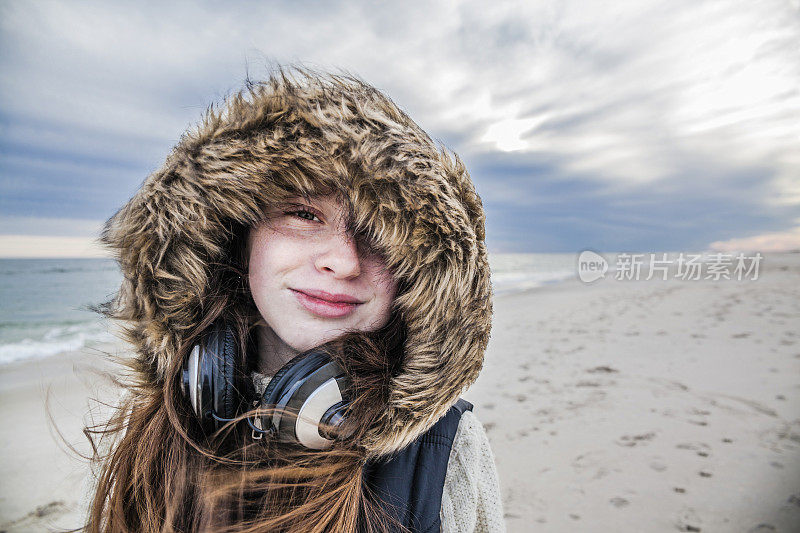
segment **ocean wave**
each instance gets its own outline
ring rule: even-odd
[[[563,281],[575,276],[574,270],[558,270],[556,271],[532,272],[501,272],[492,274],[492,283],[494,294],[500,294],[525,290]]]
[[[64,319],[58,322],[60,327],[53,327],[53,320],[24,320],[24,322],[17,320],[4,322],[0,322],[0,331],[5,330],[18,330],[22,326],[32,329],[42,329],[43,331],[54,332],[64,331],[64,327],[70,327],[77,328],[75,331],[86,328],[88,324],[85,319]]]
[[[90,327],[70,326],[68,327],[59,327],[48,330],[40,339],[33,339],[27,338],[20,341],[0,345],[0,364],[6,364],[21,360],[42,358],[54,355],[58,353],[78,350],[94,343],[114,341],[114,336],[109,332],[98,327]]]

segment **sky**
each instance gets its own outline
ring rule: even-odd
[[[491,2],[412,2],[53,2],[0,0],[0,256],[92,256],[103,252],[92,242],[103,222],[133,195],[147,175],[159,167],[184,130],[198,121],[205,109],[280,64],[296,63],[323,70],[346,69],[384,91],[436,140],[463,157],[487,212],[487,242],[490,252],[661,251],[800,249],[800,23],[800,0],[705,1],[679,0]]]

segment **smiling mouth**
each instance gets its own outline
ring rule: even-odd
[[[342,318],[354,312],[358,306],[364,303],[364,302],[350,295],[328,293],[324,291],[290,289],[302,307],[314,315],[326,318]]]
[[[308,289],[291,289],[291,290],[305,294],[313,298],[325,301],[331,303],[338,303],[359,304],[364,302],[353,296],[345,294],[334,294],[324,291]]]

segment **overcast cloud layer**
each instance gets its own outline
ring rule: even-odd
[[[551,1],[510,3],[405,3],[379,6],[355,2],[309,4],[228,2],[196,7],[190,3],[165,7],[158,4],[3,2],[0,11],[0,234],[87,236],[131,196],[148,173],[159,166],[184,129],[198,120],[207,105],[240,88],[247,75],[256,80],[274,63],[298,62],[324,69],[344,68],[384,90],[434,137],[464,157],[488,213],[488,243],[493,251],[692,250],[764,234],[800,236],[800,107],[800,2],[771,0],[734,2],[673,0],[600,3]]]

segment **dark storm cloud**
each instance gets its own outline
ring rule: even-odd
[[[672,2],[602,3],[541,2],[498,3],[489,11],[479,2],[404,3],[400,6],[365,3],[226,3],[224,9],[217,5],[16,2],[0,3],[0,233],[30,232],[75,235],[99,224],[129,198],[149,172],[158,167],[183,130],[198,120],[207,106],[241,87],[246,77],[258,78],[276,63],[300,62],[325,69],[345,68],[383,89],[435,138],[462,154],[484,200],[491,249],[540,251],[703,248],[711,241],[790,229],[800,220],[800,153],[796,148],[800,130],[800,29],[797,4],[771,0],[733,4],[679,0]]]

